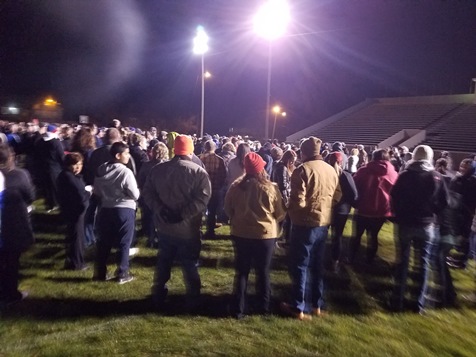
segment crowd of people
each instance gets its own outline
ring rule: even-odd
[[[411,247],[419,261],[416,265],[419,287],[418,310],[422,312],[437,305],[450,306],[457,302],[449,268],[464,268],[469,259],[476,259],[476,156],[468,155],[454,171],[450,153],[444,152],[436,159],[431,146],[419,145],[412,152],[405,147],[391,148],[349,146],[342,142],[326,143],[315,137],[304,138],[296,145],[275,140],[262,142],[239,136],[225,137],[207,135],[202,138],[157,130],[153,127],[146,131],[124,126],[116,118],[107,129],[95,125],[21,124],[0,122],[0,170],[1,224],[0,247],[0,300],[7,305],[21,301],[27,294],[18,289],[19,257],[35,241],[29,215],[34,198],[44,197],[47,213],[58,211],[66,226],[64,270],[87,270],[84,253],[87,246],[96,246],[93,277],[95,281],[116,280],[120,285],[135,280],[129,268],[129,256],[136,237],[136,211],[141,210],[141,228],[149,247],[158,248],[158,257],[152,290],[152,300],[157,309],[164,309],[172,266],[175,260],[180,261],[186,286],[187,309],[194,310],[200,302],[201,281],[198,266],[202,239],[216,239],[215,229],[223,224],[229,224],[235,255],[235,282],[231,313],[240,319],[250,311],[265,314],[270,312],[271,291],[270,274],[272,258],[277,246],[286,249],[291,283],[291,300],[279,305],[284,314],[306,321],[325,312],[324,267],[329,231],[333,272],[338,274],[344,265],[373,264],[378,255],[379,232],[386,221],[394,222],[396,246],[395,282],[389,305],[393,311],[402,311],[409,307],[405,299]],[[256,273],[256,306],[249,308],[246,302],[248,276],[252,267]],[[343,237],[344,227],[353,213],[354,229],[348,245]],[[117,268],[113,274],[107,271],[108,256],[114,248],[116,252]],[[364,231],[368,238],[364,263],[358,257]],[[206,228],[203,234],[201,228],[204,219]]]

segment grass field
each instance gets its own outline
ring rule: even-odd
[[[252,316],[238,321],[228,316],[228,309],[233,281],[233,250],[225,227],[219,229],[220,239],[203,242],[200,269],[204,304],[198,315],[188,315],[182,310],[184,289],[180,268],[175,268],[169,286],[169,298],[168,313],[156,314],[148,300],[156,258],[156,250],[144,248],[144,240],[139,241],[140,253],[131,260],[131,270],[136,277],[133,282],[123,285],[112,282],[92,282],[92,269],[84,272],[63,271],[64,253],[62,229],[57,216],[45,214],[39,203],[34,218],[37,242],[22,258],[22,275],[21,288],[31,293],[26,300],[3,311],[0,318],[0,356],[145,356],[149,355],[178,356],[389,356],[476,356],[476,307],[460,298],[458,308],[434,310],[423,316],[412,312],[393,314],[387,310],[386,304],[392,285],[391,272],[394,259],[393,227],[388,224],[382,229],[378,260],[371,267],[360,263],[353,269],[347,266],[338,274],[328,272],[326,276],[329,315],[303,323],[277,314],[269,316]],[[272,282],[274,303],[287,299],[290,287],[284,251],[277,251],[273,264]],[[474,285],[474,268],[469,270],[452,272],[459,295],[471,292]],[[347,237],[352,233],[348,223],[345,233]]]

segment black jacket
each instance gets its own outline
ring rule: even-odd
[[[28,207],[33,201],[35,196],[34,187],[27,171],[22,169],[14,169],[8,172],[3,172],[5,179],[5,189],[3,193],[3,206],[1,216],[2,226],[1,239],[2,249],[13,251],[24,251],[34,242],[34,238],[30,218],[28,211]]]
[[[350,173],[346,171],[342,171],[341,175],[339,177],[339,183],[341,187],[342,192],[342,196],[340,201],[336,205],[334,208],[334,214],[348,215],[350,211],[352,206],[354,205],[358,198],[358,193],[353,177]]]
[[[76,176],[71,171],[64,169],[57,178],[58,194],[58,200],[60,207],[62,217],[68,221],[75,221],[86,209],[89,202],[90,194],[85,190],[85,186],[81,176],[80,175]]]
[[[436,218],[448,205],[448,191],[444,180],[440,174],[434,170],[431,165],[423,161],[414,161],[408,165],[406,169],[399,176],[391,192],[392,206],[396,222],[412,226],[423,226],[432,223],[438,223]]]

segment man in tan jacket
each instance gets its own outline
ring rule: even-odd
[[[342,194],[337,173],[332,167],[322,160],[320,155],[321,139],[310,137],[302,142],[300,149],[303,164],[294,170],[291,179],[291,190],[288,210],[292,225],[289,254],[289,271],[292,282],[292,303],[282,303],[281,307],[284,312],[301,320],[311,319],[311,314],[320,315],[324,306],[323,295],[323,262],[328,229],[332,219],[332,206],[340,200]],[[306,297],[310,297],[312,301],[306,301]]]

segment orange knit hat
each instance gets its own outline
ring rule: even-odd
[[[175,138],[174,143],[174,151],[175,155],[189,155],[193,153],[194,149],[194,145],[192,140],[189,136],[183,135],[179,135]]]

